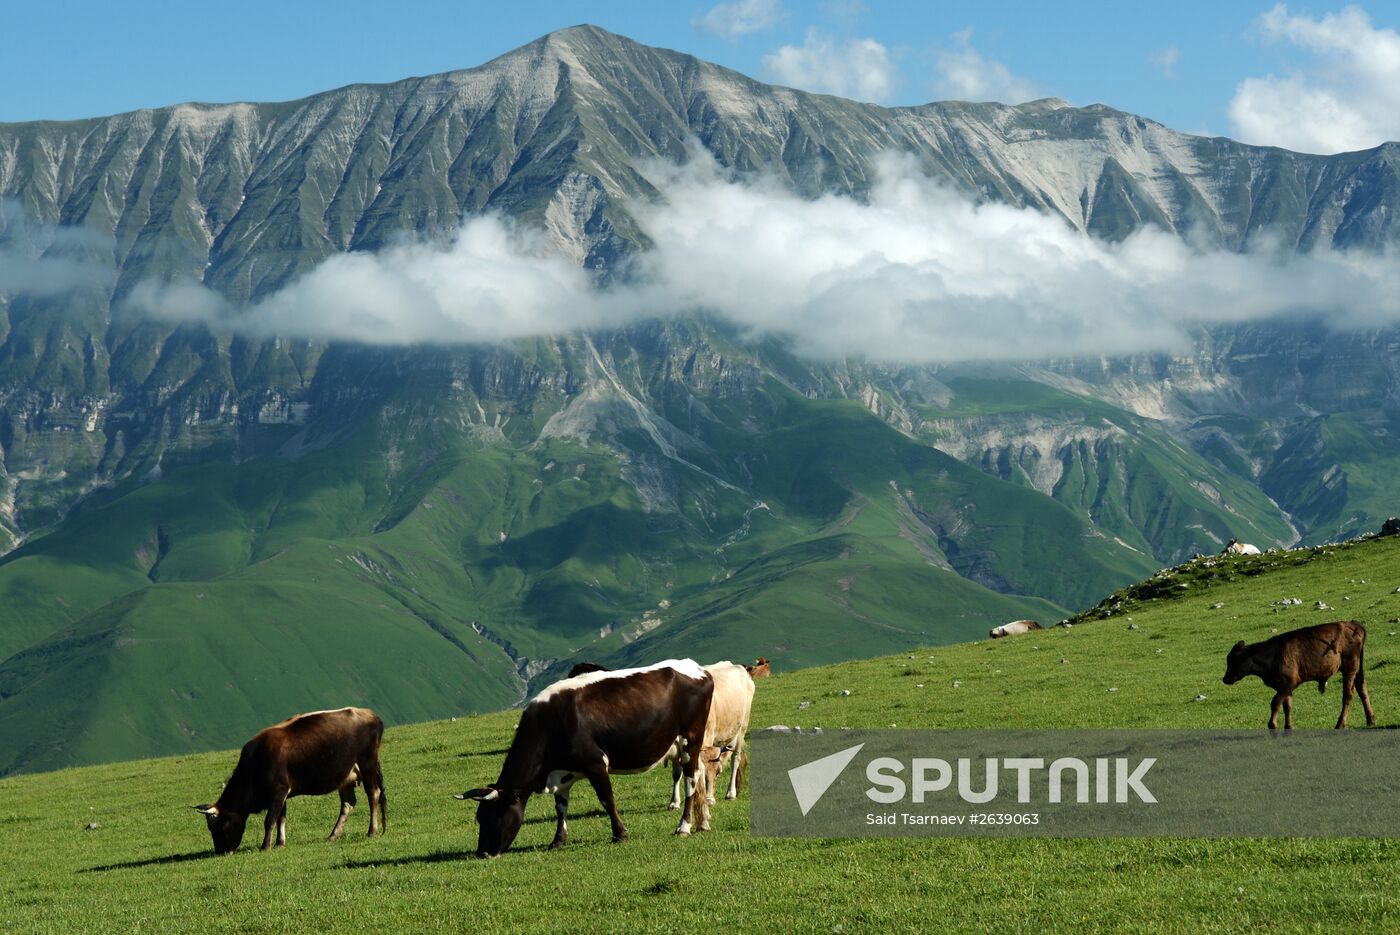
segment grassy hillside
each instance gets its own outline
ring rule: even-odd
[[[572,417],[615,420],[611,444],[527,431],[527,443],[463,434],[442,412],[367,426],[296,457],[173,467],[157,482],[106,492],[57,528],[0,560],[0,773],[228,747],[288,709],[315,709],[347,701],[372,706],[397,723],[499,709],[522,698],[531,680],[581,658],[624,660],[687,653],[785,656],[790,666],[818,664],[973,638],[995,623],[1026,616],[1056,619],[1156,567],[1148,558],[1100,534],[1083,516],[1029,489],[997,480],[901,434],[856,403],[810,400],[771,380],[762,394],[735,400],[715,396],[676,447],[618,400],[583,400]],[[431,389],[409,386],[401,403],[410,412]]]
[[[494,861],[476,861],[471,811],[448,794],[495,777],[517,715],[509,712],[390,729],[383,753],[389,793],[389,834],[366,841],[363,808],[352,819],[354,834],[335,846],[321,843],[336,811],[331,799],[294,801],[287,850],[212,858],[202,820],[184,806],[214,797],[234,762],[230,752],[124,763],[0,780],[0,822],[7,835],[0,857],[0,930],[7,932],[89,931],[318,932],[355,924],[401,931],[657,931],[729,925],[745,930],[836,932],[911,930],[1142,932],[1395,931],[1400,921],[1394,874],[1400,842],[1385,839],[981,840],[766,840],[747,837],[746,799],[718,805],[714,833],[676,841],[665,776],[621,777],[615,785],[633,840],[615,847],[590,792],[578,791],[568,850],[543,851],[552,833],[552,806],[536,798],[515,850]],[[984,641],[780,674],[759,684],[753,723],[837,727],[1258,727],[1266,721],[1269,692],[1255,681],[1222,686],[1225,650],[1237,639],[1345,616],[1368,624],[1368,681],[1382,727],[1400,727],[1400,540],[1391,539],[1190,566],[1168,586],[1121,593],[1107,619],[996,642]],[[1324,697],[1300,691],[1295,708],[1300,728],[1329,726],[1340,701],[1335,687]],[[1301,597],[1303,607],[1274,605],[1284,597]],[[1337,610],[1312,611],[1316,599]]]

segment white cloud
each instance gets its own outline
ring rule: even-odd
[[[1176,45],[1172,44],[1160,49],[1149,52],[1147,57],[1149,62],[1158,68],[1165,78],[1172,79],[1176,78],[1175,67],[1179,62],[1181,54],[1179,49]]]
[[[978,204],[920,175],[911,160],[886,156],[867,202],[833,195],[807,201],[770,180],[732,182],[704,155],[683,168],[649,168],[663,201],[634,207],[638,223],[653,245],[627,265],[622,284],[602,288],[552,250],[544,238],[492,217],[470,219],[448,245],[404,244],[379,253],[339,255],[275,295],[246,309],[234,309],[201,287],[144,287],[132,301],[167,320],[193,318],[252,332],[383,344],[481,342],[568,332],[699,310],[725,318],[755,333],[783,336],[802,354],[818,358],[859,356],[900,363],[1037,359],[1185,349],[1194,326],[1316,314],[1342,329],[1400,323],[1400,266],[1395,257],[1321,251],[1301,256],[1197,251],[1169,233],[1147,228],[1114,245],[1080,234],[1056,217],[1002,204]]]
[[[94,260],[93,256],[111,251],[111,239],[94,234],[82,227],[62,227],[31,222],[18,202],[7,198],[0,198],[0,269],[0,298],[24,294],[33,298],[60,295],[86,286],[107,287],[113,277],[110,269]]]
[[[142,283],[131,295],[128,303],[163,320],[196,320],[255,334],[305,336],[379,344],[495,342],[521,337],[620,324],[634,316],[634,308],[593,288],[588,274],[557,251],[543,233],[523,229],[492,214],[466,220],[448,244],[405,243],[374,253],[357,252],[336,255],[286,287],[246,308],[237,308],[213,292],[198,285]]]
[[[745,35],[771,28],[780,20],[784,13],[781,0],[735,0],[735,2],[720,3],[692,21],[696,27],[733,42]]]
[[[1234,134],[1244,142],[1278,146],[1306,152],[1333,153],[1371,148],[1385,141],[1400,139],[1400,34],[1389,28],[1376,28],[1365,10],[1355,5],[1317,18],[1302,14],[1294,15],[1281,3],[1262,15],[1255,24],[1258,34],[1269,43],[1286,43],[1308,54],[1307,66],[1280,76],[1251,77],[1240,83],[1228,108]]]
[[[974,48],[971,41],[973,29],[968,27],[952,35],[954,47],[938,52],[936,66],[938,77],[934,84],[934,92],[939,99],[969,101],[996,101],[1007,104],[1017,104],[1042,96],[1034,83],[1027,79],[1015,75],[1002,63],[985,57]]]
[[[808,29],[803,46],[785,45],[763,59],[765,73],[778,83],[814,92],[832,94],[864,101],[881,102],[889,100],[898,84],[898,70],[887,48],[873,38],[862,38],[840,43],[814,29]]]

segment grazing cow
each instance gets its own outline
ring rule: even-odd
[[[704,666],[714,681],[714,693],[706,729],[702,760],[706,765],[703,775],[706,801],[709,805],[715,804],[714,781],[728,760],[733,761],[726,797],[729,801],[737,798],[739,772],[755,689],[755,685],[746,667],[726,661]],[[673,795],[668,808],[677,809],[681,807],[682,765],[679,757],[672,756]]]
[[[771,676],[771,667],[768,659],[763,657],[759,657],[754,665],[745,667],[750,677],[754,679],[763,678]]]
[[[370,837],[380,833],[385,822],[386,795],[378,756],[384,728],[381,719],[370,709],[349,707],[299,715],[258,732],[242,749],[236,766],[217,803],[192,806],[205,815],[216,853],[227,854],[239,848],[249,814],[266,811],[263,851],[275,845],[286,845],[286,800],[297,795],[322,795],[338,791],[341,799],[341,811],[328,840],[338,839],[356,802],[355,783],[362,783],[370,803]]]
[[[1042,629],[1041,625],[1036,620],[1024,619],[1011,622],[992,629],[988,635],[993,639],[997,639]]]
[[[550,684],[525,706],[497,782],[456,796],[478,801],[478,857],[494,857],[508,849],[521,828],[526,804],[533,793],[554,794],[558,828],[550,848],[562,847],[567,841],[567,811],[571,786],[582,777],[588,780],[610,819],[615,843],[628,837],[613,797],[610,775],[643,773],[660,764],[676,745],[681,749],[688,796],[676,834],[690,834],[693,805],[700,830],[708,829],[708,817],[697,771],[715,684],[709,674],[692,660],[669,660],[648,667],[589,673]]]
[[[1280,634],[1262,642],[1248,645],[1243,641],[1237,642],[1227,655],[1227,670],[1223,678],[1225,685],[1233,684],[1250,675],[1256,675],[1268,686],[1275,690],[1268,727],[1270,731],[1276,731],[1280,705],[1285,713],[1285,730],[1293,729],[1292,694],[1301,683],[1316,681],[1320,693],[1324,692],[1328,680],[1340,671],[1343,676],[1343,702],[1336,729],[1346,728],[1348,710],[1355,690],[1361,697],[1368,726],[1375,725],[1374,715],[1364,679],[1364,646],[1366,635],[1365,627],[1357,621],[1339,621],[1299,629]]]
[[[571,668],[566,678],[572,678],[581,675],[593,672],[608,671],[607,667],[591,662],[580,662]]]
[[[1258,555],[1262,554],[1260,549],[1251,544],[1241,543],[1236,539],[1232,538],[1224,548],[1220,554],[1225,555]]]

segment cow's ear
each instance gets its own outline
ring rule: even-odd
[[[1238,652],[1246,648],[1246,642],[1243,640],[1239,640],[1232,648],[1231,652],[1233,653]]]
[[[491,787],[472,789],[460,794],[456,794],[454,797],[461,800],[493,801],[499,797],[499,790]]]
[[[219,812],[217,805],[209,804],[193,805],[192,808],[208,816],[217,816]]]

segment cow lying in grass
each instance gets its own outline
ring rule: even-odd
[[[1280,634],[1262,642],[1248,645],[1241,640],[1229,651],[1223,683],[1231,685],[1250,675],[1258,676],[1266,685],[1275,690],[1268,727],[1270,731],[1276,731],[1280,706],[1285,712],[1285,730],[1293,729],[1292,694],[1304,682],[1316,682],[1320,693],[1324,692],[1327,681],[1340,671],[1343,677],[1343,695],[1341,712],[1335,728],[1345,729],[1354,690],[1361,697],[1368,726],[1374,726],[1375,720],[1364,677],[1364,646],[1366,635],[1365,627],[1357,621],[1339,621],[1299,629]]]
[[[384,724],[372,710],[349,707],[343,709],[302,714],[260,731],[243,747],[237,764],[217,803],[192,806],[206,816],[215,852],[224,855],[239,848],[249,814],[266,811],[263,851],[274,847],[286,844],[286,802],[289,797],[340,792],[341,811],[328,839],[338,839],[356,802],[355,784],[362,783],[370,803],[369,836],[377,835],[384,825],[386,800],[379,756]]]
[[[992,629],[988,635],[993,639],[998,639],[1010,636],[1023,634],[1035,630],[1043,629],[1036,620],[1024,619],[1010,622]]]

